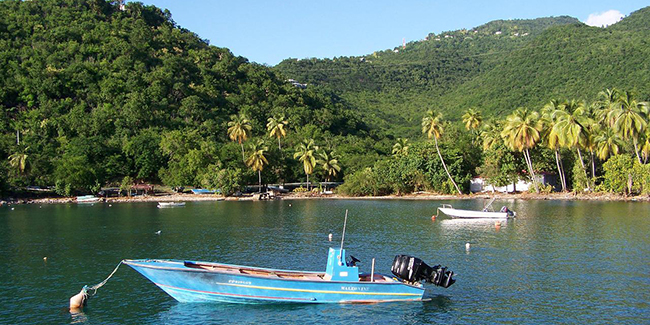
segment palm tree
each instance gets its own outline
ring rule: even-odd
[[[303,163],[303,167],[306,174],[307,180],[307,187],[309,191],[309,176],[313,171],[316,164],[315,152],[318,150],[318,146],[314,145],[314,139],[306,139],[296,148],[296,152],[294,154],[294,158],[296,158]]]
[[[265,154],[268,149],[263,140],[259,140],[255,143],[252,143],[249,148],[251,152],[248,158],[244,163],[253,170],[258,172],[259,192],[261,192],[261,172],[263,169],[265,164],[268,164]]]
[[[464,123],[467,130],[475,130],[481,125],[482,121],[482,117],[480,112],[473,108],[469,108],[467,112],[462,116],[463,122]]]
[[[580,148],[587,142],[588,132],[587,126],[591,123],[587,115],[586,108],[582,101],[570,100],[572,101],[567,101],[562,105],[565,109],[554,112],[558,121],[555,126],[560,137],[560,145],[569,148],[576,148],[582,168],[585,175],[585,179],[589,179],[587,175],[586,169]],[[587,184],[587,189],[591,190],[590,184]]]
[[[429,110],[423,118],[422,121],[422,133],[425,133],[429,139],[433,138],[438,155],[442,163],[443,167],[449,178],[460,195],[462,193],[450,174],[438,147],[438,139],[442,136],[443,132],[442,121],[442,115],[433,111],[434,110]]]
[[[532,161],[530,156],[529,149],[534,147],[536,143],[540,140],[540,132],[543,126],[538,113],[534,111],[530,111],[526,108],[519,108],[507,117],[505,127],[501,133],[502,136],[505,140],[506,145],[512,149],[523,153],[527,165],[535,188],[537,193],[539,193],[539,189],[532,165]]]
[[[502,126],[498,121],[494,122],[489,122],[483,125],[481,133],[481,138],[484,140],[482,145],[484,150],[487,150],[492,148],[499,143],[503,141],[501,136]]]
[[[319,153],[320,158],[318,161],[321,165],[326,175],[326,181],[329,182],[331,177],[336,175],[341,169],[338,163],[339,156],[333,150],[328,153],[324,151]]]
[[[392,152],[392,154],[396,156],[401,155],[407,155],[409,146],[408,145],[408,139],[404,138],[397,138],[397,142],[393,145]]]
[[[285,119],[284,115],[279,115],[277,116],[268,118],[267,128],[270,137],[277,137],[278,141],[278,147],[281,151],[281,145],[280,138],[286,136],[286,132],[285,127],[288,123]]]
[[[620,91],[615,88],[611,89],[607,89],[598,93],[598,100],[594,103],[594,107],[596,111],[595,114],[599,123],[605,126],[614,127],[615,122],[615,118],[613,113],[619,101],[620,95]]]
[[[624,140],[632,140],[633,142],[635,153],[639,163],[641,163],[641,159],[639,155],[638,144],[638,136],[643,133],[647,125],[646,117],[647,115],[647,103],[636,101],[633,94],[629,91],[625,91],[619,96],[617,106],[613,111],[614,121],[615,119],[614,126]]]
[[[29,167],[28,160],[29,155],[23,152],[24,153],[15,153],[11,155],[8,157],[10,166],[16,169],[19,173],[21,175],[25,174],[26,170],[28,170]]]
[[[617,155],[623,145],[623,143],[621,139],[618,135],[613,129],[605,127],[606,128],[601,128],[600,132],[595,136],[596,150],[597,157],[602,160],[605,160],[609,157],[613,155]]]
[[[245,160],[243,143],[250,135],[252,128],[248,119],[244,114],[237,115],[231,115],[231,121],[228,122],[228,130],[227,130],[229,138],[233,141],[236,141],[240,144],[242,152],[242,160],[246,161]]]
[[[560,135],[557,128],[555,126],[558,121],[556,111],[562,111],[564,107],[559,99],[553,99],[542,108],[542,119],[544,123],[544,137],[547,148],[554,150],[556,162],[563,192],[567,190],[566,183],[566,178],[563,167],[560,151]]]

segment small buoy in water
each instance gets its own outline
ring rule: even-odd
[[[43,257],[44,262],[48,261],[47,260],[47,257]]]
[[[155,232],[156,235],[160,235],[161,234],[161,230]]]
[[[109,204],[109,207],[112,207],[112,204]]]
[[[500,221],[496,221],[495,224],[496,231],[497,230],[499,230],[501,226],[501,222]]]
[[[84,288],[78,294],[71,297],[70,300],[70,311],[77,311],[83,308],[86,304],[87,300],[87,296]]]
[[[431,220],[434,221],[436,220],[436,215],[432,215]]]
[[[289,204],[289,207],[293,206],[291,205],[293,204]]]
[[[331,232],[328,236],[329,241],[331,242],[333,238],[333,234],[332,236]]]
[[[39,208],[42,208],[42,206],[39,206]]]
[[[465,244],[467,245],[465,247],[468,252],[470,249],[470,243],[469,242]]]

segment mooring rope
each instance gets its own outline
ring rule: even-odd
[[[98,289],[105,285],[110,278],[114,275],[123,262],[123,260],[119,262],[115,268],[107,278],[101,282],[92,286],[84,286],[84,292],[86,296],[89,291],[89,290],[93,290],[93,292],[91,296],[95,295]]]

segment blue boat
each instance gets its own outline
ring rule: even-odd
[[[216,192],[211,190],[205,189],[191,189],[191,192],[194,194],[213,194]]]
[[[455,282],[452,272],[438,266],[431,267],[419,259],[410,256],[400,255],[396,256],[392,266],[392,275],[375,274],[374,270],[370,273],[360,273],[355,263],[359,261],[350,255],[351,260],[347,261],[344,248],[329,248],[326,272],[313,272],[273,269],[206,262],[159,259],[129,260],[123,261],[152,282],[169,295],[180,302],[220,302],[243,303],[293,302],[298,303],[368,303],[392,301],[413,301],[422,300],[427,282],[446,288]]]

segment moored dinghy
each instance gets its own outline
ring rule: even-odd
[[[184,207],[185,206],[185,202],[159,202],[157,206],[159,208],[180,207]]]
[[[497,212],[493,211],[492,204],[495,200],[493,197],[489,202],[481,211],[469,210],[455,209],[452,205],[448,204],[444,204],[440,207],[437,208],[437,211],[442,212],[447,215],[453,218],[474,219],[507,219],[516,217],[516,212],[513,211],[504,206]]]

